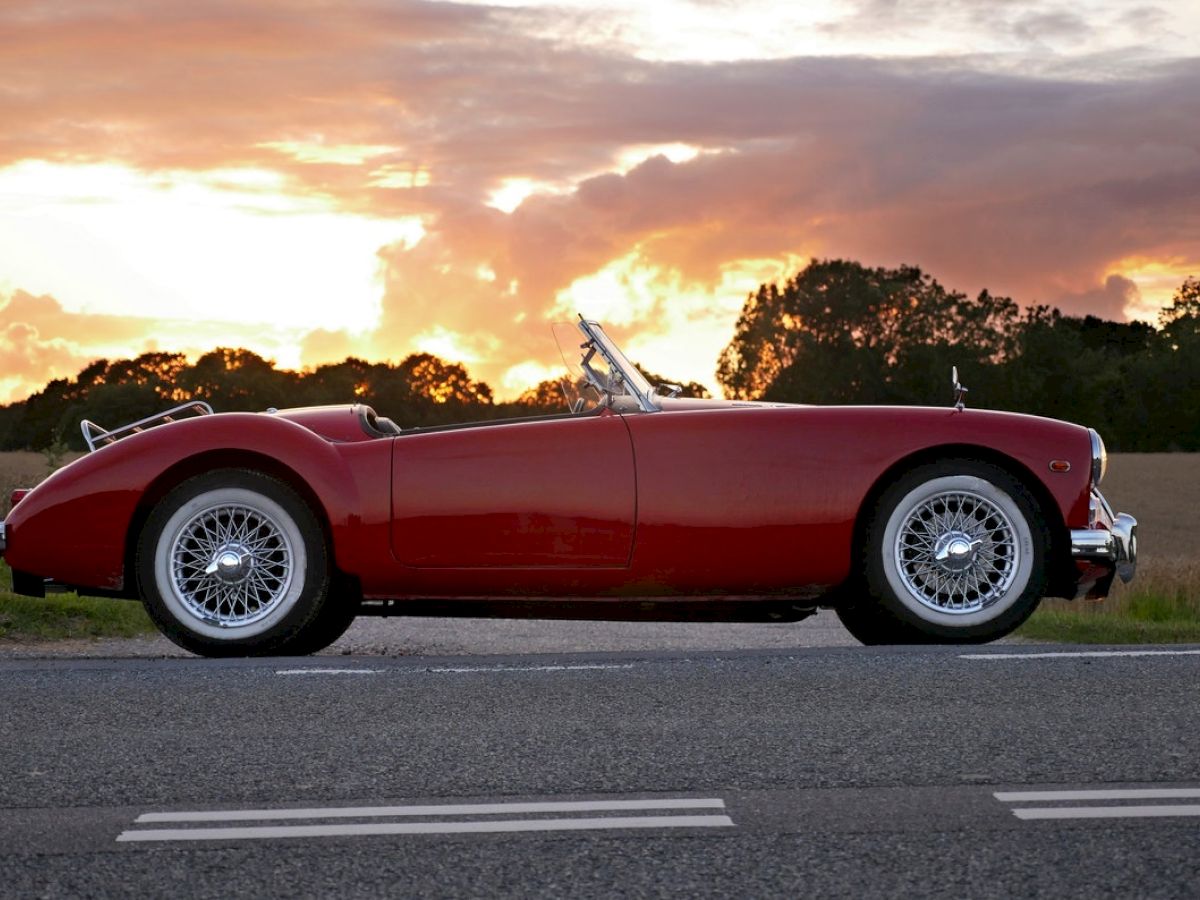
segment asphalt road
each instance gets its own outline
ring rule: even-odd
[[[663,650],[753,649],[793,649],[827,646],[858,646],[858,642],[841,625],[834,612],[824,611],[799,623],[567,621],[560,620],[415,617],[359,617],[343,637],[321,653],[327,655],[441,656]],[[0,658],[61,658],[192,657],[192,655],[158,634],[130,639],[56,641],[48,643],[0,643]]]
[[[224,662],[183,659],[0,660],[0,891],[9,896],[808,896],[1196,896],[1200,847],[1200,648],[1148,648],[1096,656],[1094,648],[1007,646],[976,648],[828,648],[442,657],[347,656]]]

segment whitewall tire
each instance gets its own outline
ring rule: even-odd
[[[981,642],[997,639],[1019,626],[1036,608],[1044,589],[1049,532],[1035,500],[1016,478],[996,466],[967,460],[954,460],[916,468],[883,492],[866,531],[866,595],[842,617],[848,628],[867,643],[908,642]]]
[[[147,521],[139,542],[137,564],[139,588],[149,614],[169,638],[192,652],[213,656],[257,655],[288,652],[313,644],[308,632],[328,601],[329,563],[324,533],[311,509],[286,484],[260,473],[244,470],[219,470],[195,477],[176,487],[159,503]]]

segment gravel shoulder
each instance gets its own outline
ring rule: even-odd
[[[614,622],[505,619],[375,617],[360,617],[340,640],[321,653],[326,655],[424,656],[679,650],[780,649],[857,645],[832,612],[823,612],[800,623],[756,623]],[[0,658],[155,658],[192,656],[159,635],[132,638],[38,642],[0,642]]]

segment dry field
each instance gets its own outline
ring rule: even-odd
[[[7,513],[10,494],[12,490],[21,487],[32,487],[47,476],[49,469],[46,457],[42,453],[21,451],[0,453],[0,509]]]
[[[1151,595],[1175,600],[1176,608],[1189,606],[1200,613],[1200,530],[1191,519],[1200,506],[1200,454],[1162,454],[1115,454],[1110,457],[1108,473],[1102,485],[1103,492],[1115,511],[1131,513],[1138,521],[1139,563],[1137,576],[1129,586],[1116,583],[1112,596],[1102,603],[1083,605],[1098,611],[1112,612],[1134,597]]]
[[[1116,511],[1128,512],[1138,519],[1141,551],[1146,560],[1159,564],[1196,563],[1200,557],[1200,530],[1191,519],[1200,507],[1200,454],[1160,454],[1114,454],[1110,459],[1108,473],[1102,485],[1103,492]]]

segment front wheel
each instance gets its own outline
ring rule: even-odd
[[[869,599],[847,607],[842,617],[866,643],[980,643],[1000,638],[1018,627],[1034,611],[1044,591],[1048,532],[1035,501],[1020,482],[997,466],[960,459],[921,467],[907,474],[882,495],[867,531],[865,576]]]
[[[186,649],[205,656],[243,656],[308,652],[314,628],[328,617],[329,563],[324,534],[312,510],[283,482],[249,470],[218,470],[193,478],[179,485],[159,503],[147,521],[138,544],[137,571],[140,590],[147,611],[166,636]]]

